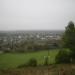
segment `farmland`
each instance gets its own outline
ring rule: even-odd
[[[46,50],[42,51],[35,52],[25,53],[4,53],[0,54],[0,69],[9,68],[15,68],[19,66],[20,65],[27,63],[29,59],[34,58],[37,60],[39,66],[41,63],[41,66],[44,62],[44,57],[47,56],[48,56],[48,51]],[[49,50],[49,63],[51,64],[55,63],[55,57],[57,54],[59,50],[55,49],[56,50]]]

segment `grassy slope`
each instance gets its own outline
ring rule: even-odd
[[[1,70],[3,68],[14,68],[20,65],[25,63],[31,58],[36,58],[38,62],[38,64],[43,64],[44,62],[44,56],[47,56],[48,55],[48,51],[45,50],[45,51],[36,52],[32,53],[10,53],[0,54],[0,66]],[[50,63],[54,63],[55,61],[54,62],[55,57],[59,50],[51,50],[50,52],[49,50],[50,59],[49,57],[50,61],[49,59]]]
[[[8,69],[4,70],[0,70],[0,75],[75,75],[75,64],[58,64],[54,65],[54,64],[49,66],[35,67],[30,67],[22,68]]]

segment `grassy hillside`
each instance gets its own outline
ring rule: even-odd
[[[32,67],[20,68],[10,69],[4,70],[0,70],[0,75],[75,75],[75,64],[60,64],[54,65],[54,64],[49,66],[35,67],[34,68]]]
[[[35,52],[31,53],[6,53],[0,54],[0,69],[9,68],[15,68],[20,65],[25,63],[28,62],[29,59],[32,58],[36,58],[37,62],[38,60],[38,65],[41,64],[45,63],[44,62],[44,57],[48,55],[48,51],[44,50],[46,51]],[[49,53],[50,58],[49,56],[49,61],[52,65],[52,63],[55,63],[55,57],[57,54],[59,50],[50,50]]]

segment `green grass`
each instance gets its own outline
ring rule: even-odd
[[[38,64],[43,64],[44,62],[44,56],[47,56],[48,55],[48,51],[45,50],[45,51],[34,52],[30,53],[6,53],[0,54],[0,69],[7,68],[16,68],[16,67],[29,61],[30,58],[36,58],[36,59],[38,62]],[[50,50],[49,53],[50,58],[49,56],[49,61],[52,65],[52,63],[55,63],[55,57],[57,54],[59,50]]]

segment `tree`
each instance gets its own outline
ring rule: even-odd
[[[72,53],[71,54],[72,57],[71,58],[75,60],[75,26],[73,22],[71,20],[66,28],[63,38],[63,46],[70,49]]]
[[[61,51],[59,51],[58,55],[56,57],[56,62],[62,63],[66,61],[67,63],[72,62],[74,62],[75,60],[75,26],[73,22],[71,20],[68,24],[68,26],[67,26],[63,36],[62,39],[62,44],[63,48],[68,48],[70,50],[68,54],[68,50],[67,52],[66,49],[65,49]],[[72,59],[72,60],[71,61],[71,59]]]
[[[63,47],[69,48],[71,50],[75,50],[75,27],[73,22],[71,20],[66,28],[65,33],[64,33],[62,41],[63,41]]]

